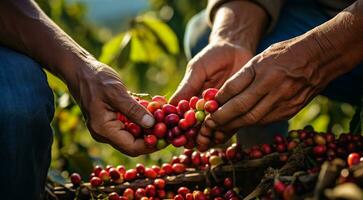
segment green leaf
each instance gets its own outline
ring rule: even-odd
[[[136,63],[149,63],[154,62],[159,58],[161,57],[162,53],[162,51],[158,45],[156,45],[156,39],[154,35],[148,30],[145,29],[141,27],[139,27],[134,30],[133,31],[132,35],[131,48],[130,60]]]
[[[179,49],[178,40],[176,35],[173,31],[167,24],[156,18],[149,15],[145,15],[138,18],[137,17],[137,22],[144,24],[157,38],[161,46],[166,49],[168,53],[173,54],[175,55],[179,53]]]
[[[117,62],[117,66],[120,68],[124,67],[130,59],[131,45],[131,40],[132,38],[130,33],[127,33],[124,37],[121,44],[120,51],[118,55],[116,60]]]
[[[119,54],[121,50],[121,46],[122,46],[125,33],[120,33],[105,44],[103,45],[101,54],[99,58],[100,61],[109,65],[113,64]]]

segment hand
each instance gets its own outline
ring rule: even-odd
[[[319,56],[315,55],[310,43],[303,36],[275,44],[250,60],[247,64],[228,80],[224,84],[216,95],[216,99],[221,105],[219,109],[208,117],[202,127],[197,139],[199,145],[199,149],[204,150],[214,143],[220,143],[231,137],[239,128],[252,125],[265,124],[288,119],[296,114],[302,108],[332,80],[336,76],[320,67]]]
[[[95,61],[90,61],[80,68],[78,76],[79,77],[76,84],[71,84],[70,88],[73,94],[80,104],[82,111],[86,119],[87,125],[93,138],[98,141],[108,143],[120,151],[131,156],[136,156],[156,151],[146,146],[143,139],[135,139],[133,135],[127,131],[123,130],[124,126],[116,117],[116,112],[120,112],[126,116],[132,121],[146,128],[153,126],[154,120],[151,114],[132,97],[128,94],[127,89],[123,84],[117,74],[113,69],[102,63]]]
[[[174,94],[171,99],[171,103],[174,104],[183,99],[188,99],[194,96],[201,95],[202,91],[208,88],[217,88],[221,87],[223,83],[242,67],[247,61],[253,57],[252,52],[243,47],[226,42],[211,43],[207,46],[192,59],[188,64],[186,73],[176,92]]]

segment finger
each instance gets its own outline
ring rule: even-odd
[[[126,92],[120,92],[121,95],[116,98],[114,102],[111,102],[113,107],[123,114],[129,119],[133,122],[134,122],[140,125],[145,128],[149,128],[153,126],[155,122],[154,118],[153,117],[145,107],[144,107],[140,104],[132,97]]]
[[[206,74],[205,73],[201,71],[203,67],[199,62],[192,63],[195,61],[191,60],[192,64],[191,65],[187,71],[183,79],[179,85],[176,91],[172,96],[170,100],[170,103],[174,105],[178,105],[176,104],[181,100],[188,100],[193,96],[198,96],[203,87],[204,82],[206,78]]]
[[[107,139],[109,144],[120,151],[130,156],[138,156],[138,155],[150,153],[156,151],[156,149],[154,148],[147,147],[143,139],[135,139],[133,135],[130,133],[124,130],[120,130],[120,126],[119,126],[117,121],[110,121],[105,125],[108,132],[105,136]]]
[[[223,105],[215,112],[211,114],[211,117],[216,124],[220,125],[224,125],[235,118],[248,112],[258,103],[265,94],[265,92],[259,87],[255,86],[251,86],[241,93],[231,99]]]
[[[274,106],[277,100],[279,99],[280,95],[279,93],[270,93],[264,97],[249,111],[244,114],[241,115],[224,125],[222,129],[224,132],[228,132],[235,129],[247,126],[258,124],[262,118],[272,111],[272,110],[276,108]]]
[[[250,64],[249,66],[248,64],[239,71],[227,80],[220,89],[218,93],[216,95],[216,100],[221,104],[223,104],[236,95],[242,92],[251,84],[255,77],[255,73],[254,69]]]

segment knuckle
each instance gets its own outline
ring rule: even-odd
[[[241,113],[245,113],[247,110],[247,104],[245,99],[243,98],[236,98],[234,101],[235,109],[236,109]]]
[[[245,116],[244,116],[246,123],[253,124],[257,123],[259,120],[260,119],[258,115],[254,112],[248,112],[248,114],[247,112]]]
[[[138,112],[139,114],[142,110],[141,106],[140,106],[135,102],[131,102],[130,104],[125,111],[128,116],[135,119],[136,118],[138,117]]]

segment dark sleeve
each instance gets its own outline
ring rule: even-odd
[[[280,11],[284,2],[284,0],[249,0],[259,5],[265,10],[269,17],[269,21],[268,30],[267,32],[270,32],[274,27],[278,19]],[[227,2],[234,1],[244,1],[242,0],[208,0],[207,11],[208,20],[210,25],[212,24],[216,10],[223,4]]]

